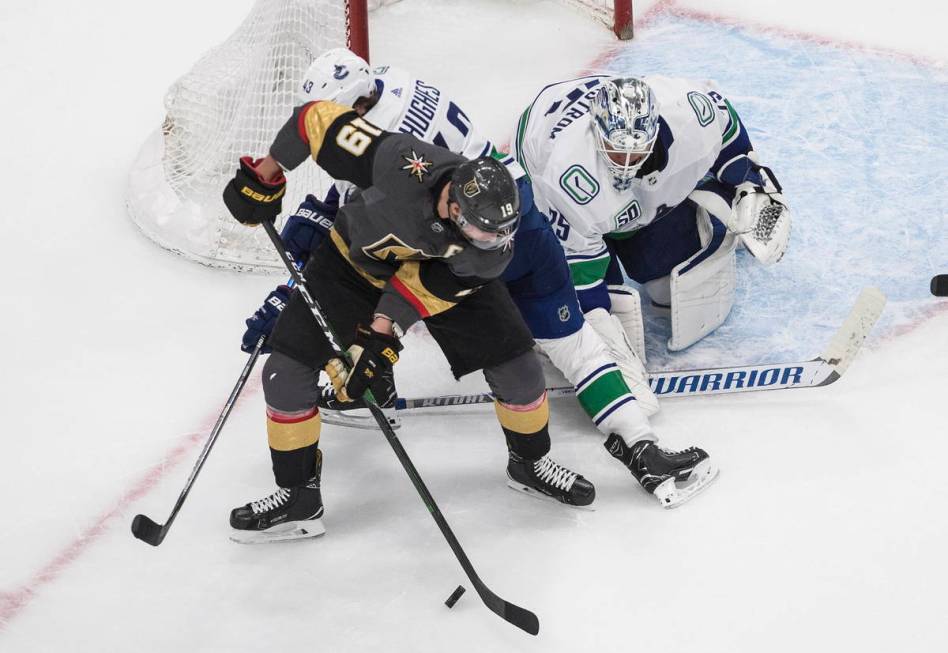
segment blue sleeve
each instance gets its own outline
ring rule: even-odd
[[[746,181],[750,181],[756,184],[761,184],[762,180],[757,171],[760,167],[747,156],[753,149],[748,133],[742,121],[734,108],[727,99],[717,92],[711,91],[709,95],[716,104],[717,109],[726,116],[724,130],[722,134],[722,148],[709,173],[722,183],[733,188]]]

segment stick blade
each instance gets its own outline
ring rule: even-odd
[[[132,534],[138,539],[147,543],[153,546],[158,546],[163,541],[165,533],[163,527],[144,515],[139,514],[134,517],[131,527]]]
[[[509,602],[505,602],[505,610],[502,616],[505,620],[532,635],[538,635],[539,629],[539,622],[537,616],[532,612]]]
[[[472,579],[475,583],[475,589],[484,603],[489,609],[509,623],[532,635],[537,635],[539,631],[539,622],[537,616],[532,612],[509,602],[499,597],[477,579]]]
[[[880,289],[873,287],[866,287],[861,292],[852,310],[844,323],[836,333],[825,351],[819,357],[834,367],[834,372],[824,385],[834,381],[844,373],[861,347],[867,336],[881,315],[886,302],[886,297]]]

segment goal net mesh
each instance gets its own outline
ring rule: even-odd
[[[325,50],[346,45],[347,21],[346,3],[340,0],[259,0],[234,34],[202,57],[189,72],[172,85],[165,98],[166,117],[160,128],[147,139],[131,172],[127,202],[130,215],[143,232],[164,247],[207,265],[243,270],[279,270],[283,267],[262,229],[250,229],[234,221],[220,198],[224,187],[233,176],[241,155],[264,156],[278,130],[292,113],[298,84],[313,59]],[[328,189],[328,179],[322,177],[316,165],[303,165],[288,175],[288,190],[283,206],[290,211],[309,193],[321,194]]]

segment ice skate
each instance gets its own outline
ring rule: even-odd
[[[552,499],[572,506],[589,506],[595,498],[595,488],[590,482],[580,475],[560,465],[547,456],[534,460],[525,459],[510,451],[507,472],[509,478],[508,485],[514,489],[539,498]]]
[[[668,509],[677,507],[691,499],[707,487],[718,476],[718,470],[704,450],[694,447],[677,452],[665,450],[650,440],[640,440],[628,446],[622,437],[612,433],[605,442],[606,449],[629,469],[645,490],[655,496],[663,507]]]
[[[232,541],[248,544],[265,543],[321,536],[325,531],[322,521],[323,509],[320,487],[322,452],[317,450],[316,474],[302,485],[290,488],[280,488],[269,496],[233,510],[230,516],[230,524],[235,529],[230,537]]]
[[[349,402],[343,402],[337,399],[333,386],[329,384],[322,388],[317,404],[323,423],[365,429],[377,429],[378,425],[362,398]],[[380,407],[388,420],[389,425],[394,429],[399,429],[400,423],[395,408],[395,403],[397,396],[393,375],[383,377],[384,385],[380,382],[378,388],[373,389],[373,394]]]

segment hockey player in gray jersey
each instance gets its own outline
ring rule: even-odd
[[[531,185],[512,156],[498,154],[490,141],[480,134],[460,106],[436,86],[422,81],[397,68],[385,65],[371,70],[366,62],[344,48],[325,52],[316,59],[302,80],[300,100],[331,100],[355,107],[358,112],[385,129],[411,134],[471,158],[490,153],[503,162],[518,181],[521,198],[521,221],[514,239],[514,256],[501,276],[539,346],[577,387],[580,404],[604,435],[624,438],[631,442],[652,431],[646,416],[658,409],[642,367],[630,363],[626,338],[620,326],[595,312],[583,319],[563,252],[545,217],[533,206]],[[343,202],[355,186],[347,182],[337,182],[323,203],[311,195],[289,219],[282,233],[293,254],[302,262],[330,227],[339,202]],[[698,449],[681,453],[682,464],[676,474],[657,477],[645,488],[650,491],[664,483],[656,493],[665,507],[674,507],[691,496],[698,487],[684,467],[705,465],[706,454]],[[375,425],[360,402],[340,402],[330,386],[322,391],[319,406],[326,422]],[[248,322],[242,345],[248,352],[260,336],[267,334],[285,302],[287,287],[276,289]],[[395,380],[375,395],[382,405],[395,405]],[[630,288],[623,306],[638,313],[638,298]],[[511,480],[511,488],[526,489],[522,485]],[[691,488],[679,492],[676,481]],[[695,478],[708,478],[698,470]]]
[[[326,370],[340,398],[359,399],[393,368],[401,348],[399,337],[414,323],[423,319],[457,377],[481,369],[495,396],[495,410],[509,449],[508,475],[534,491],[573,505],[589,505],[596,491],[587,480],[550,459],[549,412],[543,377],[528,329],[498,277],[512,257],[510,243],[519,221],[519,194],[505,167],[490,157],[469,160],[409,135],[383,131],[349,108],[325,100],[299,106],[277,136],[267,157],[256,161],[244,156],[236,175],[224,191],[224,202],[237,220],[253,225],[277,217],[286,182],[282,169],[292,170],[310,156],[329,174],[363,188],[339,211],[327,238],[311,253],[304,269],[310,290],[326,312],[326,318],[353,358],[349,370],[336,357],[298,291],[291,295],[269,339],[272,352],[262,373],[267,412],[267,429],[277,492],[232,511],[231,520],[238,541],[264,541],[322,534],[321,463],[318,370]]]

